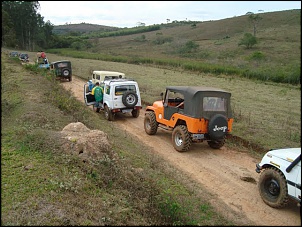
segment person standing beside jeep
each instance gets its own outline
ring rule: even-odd
[[[103,101],[103,88],[101,87],[100,86],[99,82],[96,82],[95,86],[92,90],[91,94],[94,95],[95,99],[95,103],[94,107],[98,108],[97,109],[96,112],[99,112],[100,108],[100,103],[104,102]]]

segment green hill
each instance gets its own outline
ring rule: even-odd
[[[100,32],[105,32],[118,30],[118,28],[108,26],[93,24],[85,23],[82,23],[78,24],[69,24],[54,26],[53,31],[54,34],[63,35],[69,34],[70,33],[79,34],[83,34],[97,31]]]
[[[94,53],[94,58],[112,61],[121,61],[129,63],[144,63],[177,66],[200,72],[219,74],[234,74],[257,79],[296,84],[300,84],[301,60],[301,9],[290,10],[257,14],[261,17],[256,26],[256,36],[258,43],[249,49],[242,45],[238,45],[243,38],[245,33],[249,33],[254,34],[254,28],[253,24],[249,19],[249,15],[246,15],[214,21],[197,22],[187,21],[174,21],[171,23],[158,25],[159,29],[147,32],[141,32],[141,27],[126,29],[119,29],[111,32],[93,31],[87,35],[88,27],[85,23],[81,26],[87,26],[84,42],[90,42],[89,46],[83,45],[78,51],[89,53]],[[61,51],[62,54],[73,54]],[[136,28],[138,33],[133,32]],[[132,31],[131,35],[128,31]]]

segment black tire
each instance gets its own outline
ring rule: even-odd
[[[138,101],[138,97],[136,93],[135,92],[131,92],[131,91],[129,92],[125,92],[122,97],[122,102],[125,106],[129,108],[133,108],[137,103]]]
[[[72,81],[72,76],[69,77],[69,82]]]
[[[158,128],[158,124],[156,120],[156,116],[155,116],[154,112],[148,112],[145,114],[144,123],[144,128],[146,133],[150,135],[152,135],[156,134]]]
[[[113,121],[114,119],[114,115],[110,110],[107,105],[106,105],[104,109],[104,111],[105,119],[109,121]]]
[[[275,168],[271,167],[270,168],[264,169],[261,174],[259,179],[258,186],[259,192],[262,199],[266,204],[274,208],[281,208],[285,206],[288,202],[288,192],[287,183],[285,178],[281,171]]]
[[[186,126],[184,125],[179,125],[175,127],[172,133],[172,142],[174,147],[177,151],[182,152],[189,150],[192,143],[192,140],[189,132],[188,131]]]
[[[63,69],[62,72],[62,77],[63,75],[66,79],[68,77],[69,79],[70,75],[70,70],[68,69]]]
[[[133,109],[131,113],[134,118],[138,118],[140,113],[140,110],[139,109],[135,109],[134,111]]]
[[[222,147],[225,143],[225,139],[221,139],[223,140],[209,141],[207,141],[209,146],[214,149],[218,149]]]
[[[96,112],[99,113],[100,112],[100,108],[98,108],[100,107],[96,108]]]
[[[210,140],[214,140],[215,141],[224,139],[227,133],[228,128],[228,124],[227,119],[224,115],[220,114],[215,114],[210,120],[208,126],[208,131],[210,138]]]

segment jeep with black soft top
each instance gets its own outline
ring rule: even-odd
[[[67,80],[72,81],[72,72],[71,61],[67,60],[63,60],[59,61],[51,62],[49,66],[51,72],[53,72],[56,77],[60,79],[69,79]]]
[[[175,149],[180,152],[189,150],[192,142],[200,142],[207,141],[210,147],[217,149],[221,148],[224,145],[227,134],[231,133],[233,120],[230,101],[232,94],[221,89],[198,86],[168,86],[165,93],[161,93],[162,100],[154,102],[152,106],[147,106],[145,114],[144,125],[145,132],[150,135],[156,134],[158,127],[172,131],[172,142]]]

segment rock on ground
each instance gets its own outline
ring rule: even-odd
[[[97,159],[103,158],[106,154],[109,158],[113,158],[112,146],[109,141],[107,134],[102,131],[98,130],[91,130],[84,125],[84,124],[80,122],[72,123],[65,126],[61,132],[62,137],[65,141],[62,147],[65,152],[76,155],[84,159],[90,158]]]

